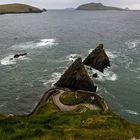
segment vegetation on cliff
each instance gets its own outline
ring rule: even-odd
[[[92,111],[86,108],[86,112],[81,110],[85,110],[85,107],[80,107],[73,111],[69,112],[62,112],[53,104],[51,99],[43,104],[42,104],[41,108],[31,116],[27,117],[20,117],[16,116],[12,117],[8,117],[0,116],[0,139],[3,140],[58,140],[71,140],[69,139],[78,140],[91,140],[95,139],[100,140],[127,140],[134,136],[137,138],[140,138],[140,127],[136,125],[130,123],[126,120],[121,118],[110,110],[106,112],[104,112],[100,110],[96,111]]]
[[[38,8],[24,4],[20,4],[16,3],[14,4],[10,4],[0,5],[0,14],[7,14],[22,13],[40,13],[44,11],[44,9],[42,10]]]
[[[101,3],[87,3],[89,4],[84,4],[79,6],[77,9],[78,10],[125,10],[123,9],[115,7],[107,6],[106,6]]]

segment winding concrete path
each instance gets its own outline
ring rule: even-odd
[[[30,116],[32,115],[39,110],[44,103],[47,102],[50,97],[52,97],[52,99],[55,105],[62,111],[71,111],[75,109],[80,105],[82,105],[90,109],[91,110],[97,110],[101,108],[93,104],[87,104],[71,105],[65,105],[61,103],[59,97],[60,99],[60,97],[65,91],[61,88],[53,88],[45,92],[38,104],[37,104],[31,113],[25,116]],[[107,111],[108,110],[108,106],[104,99],[99,95],[98,95],[95,93],[86,91],[78,90],[81,92],[89,94],[97,99],[97,100],[100,104],[100,105],[103,110],[103,111]]]
[[[61,103],[60,98],[65,91],[63,90],[59,90],[59,93],[53,94],[52,97],[54,103],[60,110],[64,112],[69,111],[75,110],[79,105],[81,105],[86,107],[90,109],[91,110],[97,110],[101,109],[97,106],[93,104],[85,104],[71,105],[65,105]]]

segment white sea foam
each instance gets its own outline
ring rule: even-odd
[[[0,61],[1,63],[1,65],[9,65],[16,64],[16,60],[15,59],[11,60],[9,59],[13,58],[14,55],[10,55],[8,56],[7,56]]]
[[[90,54],[93,50],[94,49],[91,49],[87,52]]]
[[[23,50],[32,49],[41,48],[44,47],[42,48],[46,47],[49,48],[55,45],[57,45],[56,40],[57,39],[40,39],[38,42],[32,41],[22,43],[14,45],[10,48],[14,49]]]
[[[20,98],[20,96],[18,96],[17,95],[16,100],[19,100]]]
[[[107,55],[110,59],[114,59],[118,57],[117,53],[115,52],[109,51],[111,50],[106,50]]]
[[[54,85],[54,83],[58,81],[62,74],[57,72],[53,73],[51,76],[52,78],[51,79],[46,81],[44,79],[43,81],[43,85],[46,86],[50,85],[52,88]]]
[[[81,55],[77,54],[71,54],[67,56],[66,59],[71,62],[73,62]]]
[[[125,43],[129,48],[129,49],[133,49],[137,47],[140,43],[140,40],[135,40],[133,41],[129,41]]]
[[[139,113],[135,111],[131,110],[126,110],[128,109],[124,110],[122,110],[130,114],[135,115],[139,115]]]
[[[97,73],[98,75],[98,76],[97,80],[102,81],[108,80],[109,81],[116,81],[118,78],[117,74],[112,71],[111,71],[107,69],[104,70],[104,73],[102,73],[94,69],[93,70],[92,74],[93,73]]]
[[[12,65],[17,63],[17,61],[24,60],[31,60],[29,58],[24,56],[20,56],[19,58],[14,58],[14,55],[9,55],[7,56],[2,59],[1,58],[1,62],[0,60],[1,65]]]

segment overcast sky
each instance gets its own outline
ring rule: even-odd
[[[11,3],[23,3],[28,4],[42,8],[53,9],[59,9],[75,7],[80,6],[78,5],[90,2],[98,2],[98,3],[100,2],[104,4],[105,5],[114,6],[124,8],[129,7],[131,9],[140,9],[140,0],[0,0],[0,4]]]

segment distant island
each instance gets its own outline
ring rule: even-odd
[[[101,3],[87,3],[89,4],[84,4],[79,6],[76,10],[126,10],[124,9],[115,7],[107,6],[106,6]]]
[[[14,4],[8,4],[0,5],[0,14],[17,14],[20,13],[18,14],[23,13],[41,13],[47,11],[46,9],[40,9],[29,5],[16,3]]]

